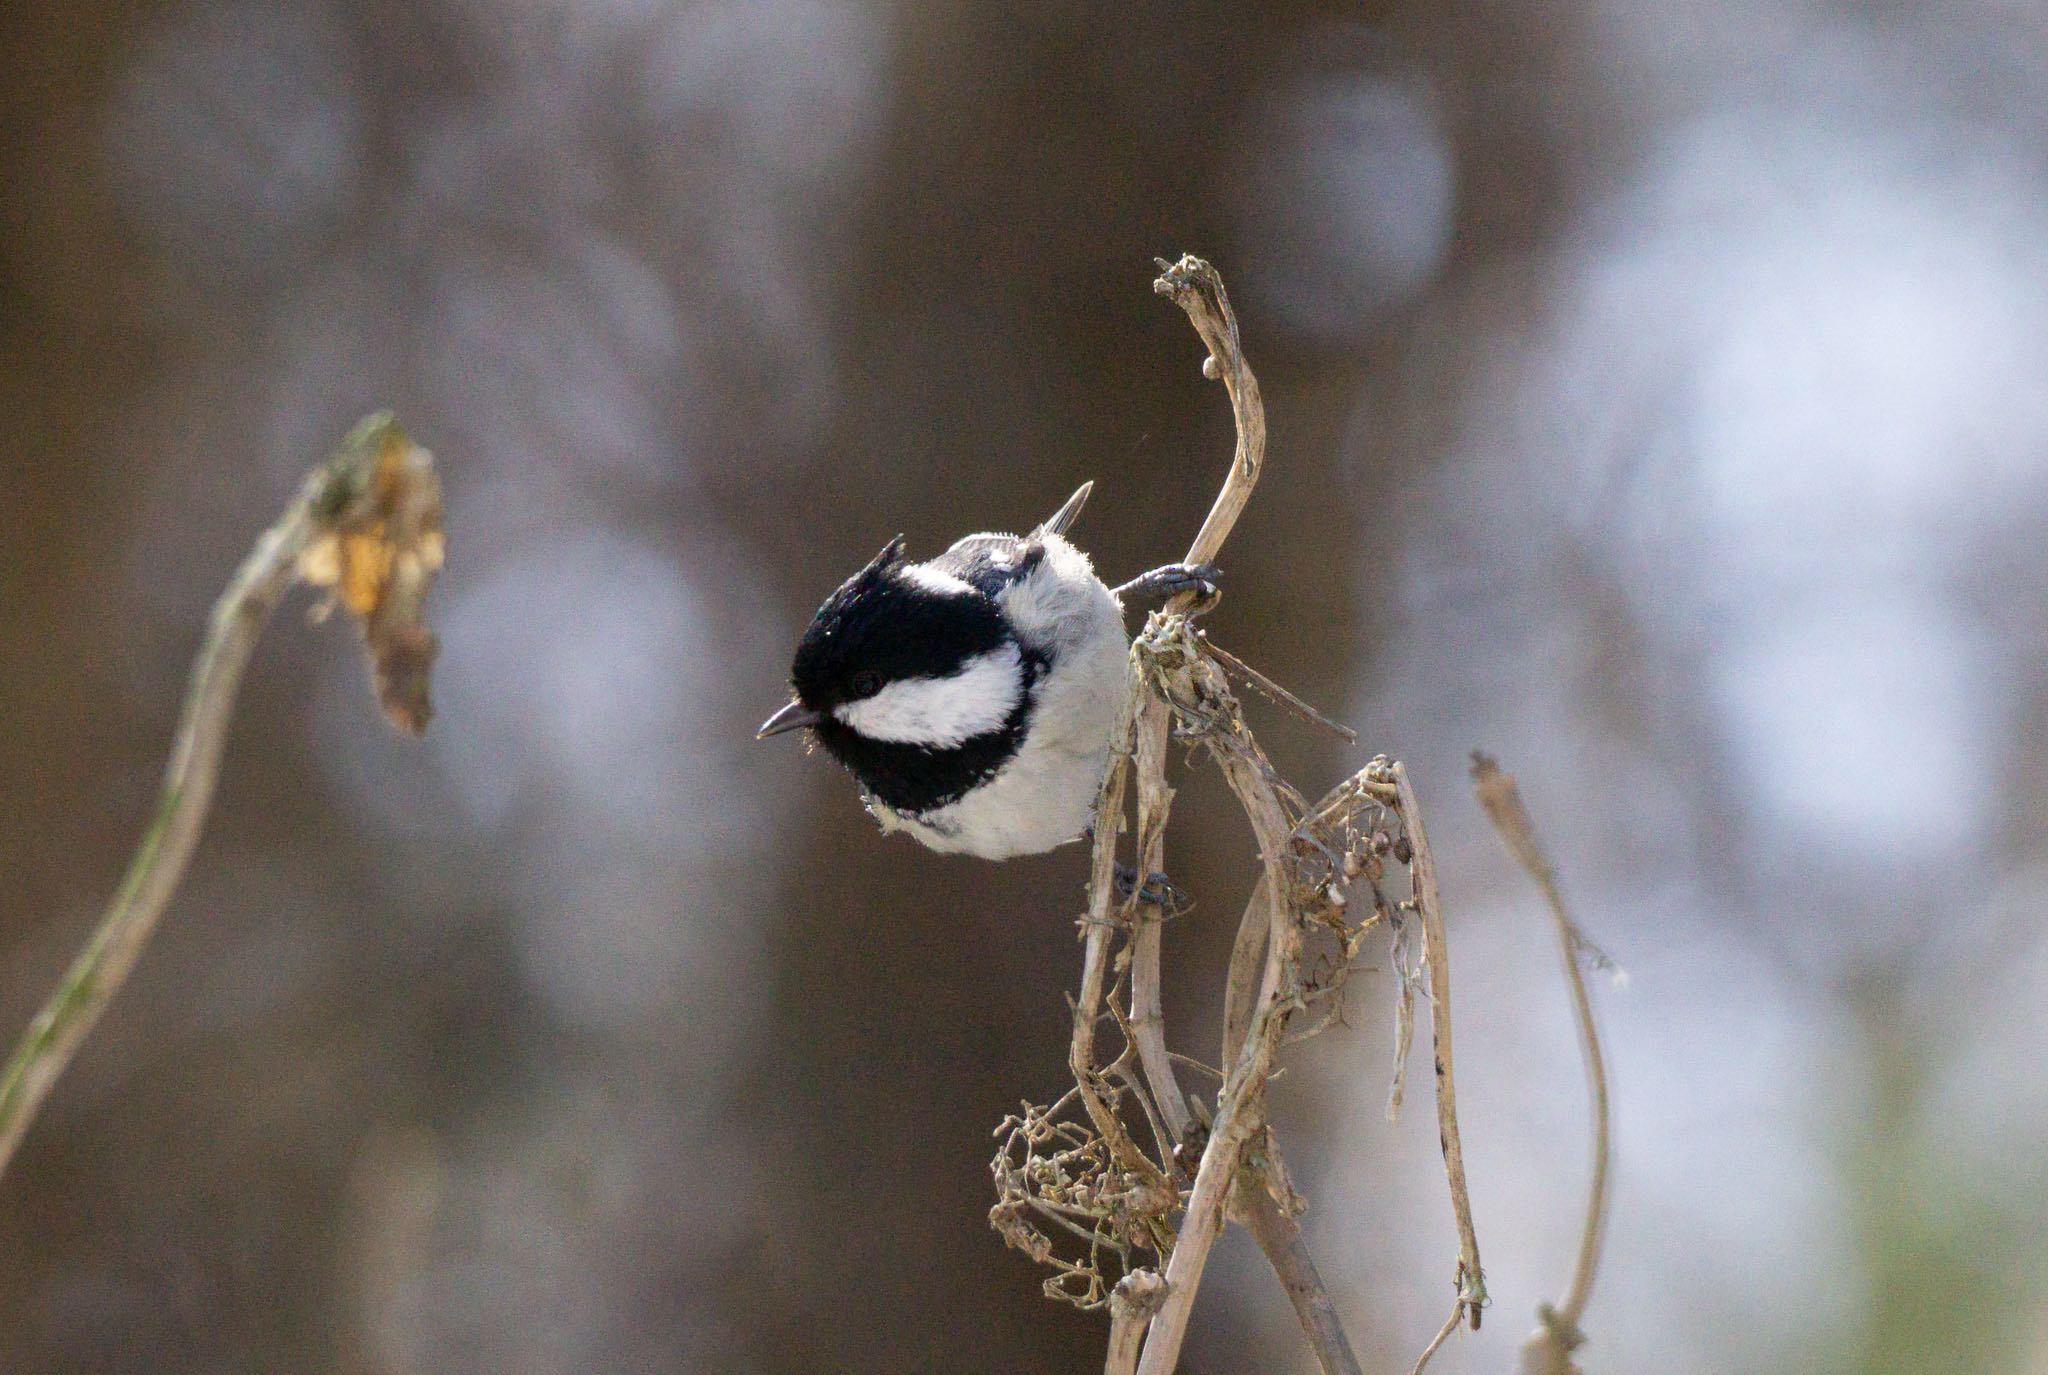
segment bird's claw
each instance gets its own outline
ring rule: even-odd
[[[1169,915],[1176,915],[1189,908],[1190,902],[1187,894],[1172,883],[1164,873],[1156,871],[1148,874],[1141,888],[1137,881],[1137,870],[1128,864],[1116,863],[1113,870],[1114,890],[1119,902],[1129,902],[1135,892],[1138,897]]]
[[[1166,599],[1185,593],[1194,593],[1197,599],[1197,610],[1208,610],[1220,598],[1221,590],[1218,584],[1223,575],[1221,569],[1213,564],[1197,564],[1177,563],[1154,569],[1115,589],[1118,599],[1133,597]]]

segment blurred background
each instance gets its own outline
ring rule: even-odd
[[[1494,1310],[1432,1368],[1497,1372],[1566,1277],[1584,1190],[1584,1102],[1567,1007],[1540,910],[1468,796],[1466,751],[1487,747],[1520,776],[1586,927],[1630,973],[1597,986],[1618,1095],[1616,1204],[1582,1361],[1596,1371],[2048,1371],[2048,943],[2048,388],[2048,5],[1955,3],[951,4],[807,0],[83,0],[0,8],[0,1028],[25,1024],[111,890],[146,812],[208,603],[307,466],[365,410],[390,404],[443,465],[450,535],[435,723],[419,744],[385,730],[348,630],[279,621],[249,682],[208,834],[166,926],[0,1185],[0,1370],[30,1372],[1060,1371],[1099,1363],[1102,1322],[1053,1305],[985,1223],[992,1126],[1062,1085],[1082,851],[990,866],[880,838],[826,759],[751,739],[816,601],[898,530],[923,554],[972,529],[1025,527],[1094,477],[1082,538],[1112,581],[1180,555],[1216,488],[1232,432],[1187,321],[1149,291],[1153,255],[1207,254],[1230,281],[1273,427],[1269,475],[1231,545],[1216,640],[1363,729],[1351,753],[1252,705],[1279,762],[1313,790],[1383,749],[1408,761],[1428,807],[1451,906],[1464,1131]],[[1385,978],[1356,982],[1350,1028],[1298,1049],[1276,1102],[1318,1250],[1369,1369],[1405,1370],[1450,1305],[1454,1243],[1428,1110],[1383,1120],[1392,1035]],[[1201,907],[1169,932],[1168,1013],[1199,1054],[1254,853],[1213,770],[1184,786],[1168,866]],[[1232,1237],[1204,1289],[1185,1369],[1305,1371],[1288,1310],[1247,1244]]]

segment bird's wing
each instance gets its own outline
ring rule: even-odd
[[[959,578],[992,599],[1033,568],[1043,556],[1044,546],[1036,536],[1023,538],[1007,534],[978,534],[964,537],[942,554],[930,560],[927,566],[936,571]]]
[[[1044,539],[1049,535],[1062,535],[1074,523],[1092,491],[1092,480],[1075,491],[1059,510],[1025,536],[997,533],[974,534],[962,538],[944,553],[926,562],[926,568],[963,579],[986,596],[994,597],[1038,565],[1045,553]]]

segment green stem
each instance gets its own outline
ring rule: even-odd
[[[182,878],[209,810],[237,691],[256,642],[280,601],[298,579],[298,559],[312,541],[334,527],[368,488],[371,467],[396,426],[382,414],[357,427],[334,458],[316,469],[281,518],[260,537],[216,603],[192,671],[157,805],[117,892],[85,945],[0,1072],[0,1172],[6,1169],[45,1099],[134,966]]]

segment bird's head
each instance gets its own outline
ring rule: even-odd
[[[900,536],[823,602],[797,648],[791,671],[792,701],[759,729],[762,737],[804,727],[875,795],[900,810],[919,811],[957,796],[1012,754],[1026,705],[1029,674],[1023,651],[996,604],[963,580],[908,560]]]

